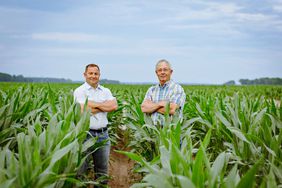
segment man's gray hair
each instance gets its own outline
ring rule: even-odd
[[[157,70],[158,65],[161,63],[166,63],[172,71],[172,67],[170,63],[170,62],[164,59],[162,59],[158,61],[155,68]]]

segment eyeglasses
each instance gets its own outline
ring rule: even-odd
[[[159,73],[164,72],[169,72],[171,70],[169,69],[166,68],[162,69],[158,69],[155,71]]]

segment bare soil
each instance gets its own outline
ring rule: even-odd
[[[111,179],[108,184],[110,188],[127,188],[129,187],[136,182],[140,181],[141,179],[141,175],[133,172],[133,170],[135,163],[134,161],[130,159],[126,156],[122,154],[115,152],[115,150],[122,150],[129,151],[129,149],[127,148],[121,148],[125,146],[124,145],[121,141],[118,145],[114,146],[111,147],[110,157],[109,172]]]

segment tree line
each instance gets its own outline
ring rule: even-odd
[[[30,82],[51,83],[75,83],[79,81],[72,81],[71,79],[57,78],[39,77],[25,77],[22,75],[12,75],[5,73],[1,73],[0,71],[0,82]],[[102,84],[120,84],[120,82],[115,80],[101,79],[100,82]]]
[[[282,78],[270,78],[266,77],[264,78],[260,78],[251,80],[247,79],[240,79],[239,81],[241,85],[282,85]],[[236,82],[234,80],[230,80],[232,81],[229,81],[223,84],[224,85],[236,85]]]
[[[282,85],[282,78],[272,78],[264,77],[266,78],[261,78],[252,80],[246,79],[241,79],[238,81],[242,84],[240,85]]]
[[[73,81],[69,79],[60,78],[56,78],[40,77],[25,77],[22,75],[12,75],[5,73],[0,73],[0,81],[5,82],[53,82],[66,83],[70,83]]]
[[[0,82],[42,82],[42,83],[46,82],[53,83],[73,83],[78,81],[73,81],[70,79],[58,78],[38,77],[25,77],[22,75],[12,75],[5,73],[1,73],[0,71]],[[260,78],[252,80],[246,79],[240,79],[239,81],[241,85],[282,85],[282,78],[270,78],[266,77],[264,78]],[[102,84],[120,84],[120,82],[116,80],[101,79],[100,82]],[[225,83],[223,84],[226,85],[236,85],[236,81],[232,80]]]

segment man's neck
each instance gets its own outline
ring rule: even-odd
[[[96,89],[98,86],[98,84],[96,84],[94,85],[87,82],[92,88]]]
[[[168,80],[166,81],[158,83],[161,85],[159,86],[164,86],[166,83],[170,81],[171,80]]]
[[[94,85],[91,85],[95,90],[98,86],[98,84]]]

